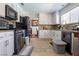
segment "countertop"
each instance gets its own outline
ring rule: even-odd
[[[79,32],[79,31],[75,30],[53,30],[56,31],[63,31],[75,33],[73,32]]]
[[[75,33],[73,32],[79,32],[79,31],[73,30],[61,30],[63,31]]]
[[[60,31],[72,32],[72,33],[77,32],[79,32],[79,31],[75,30],[53,30],[53,31]],[[52,31],[51,29],[47,31]],[[39,31],[41,31],[40,29]],[[45,29],[44,31],[46,31]]]
[[[0,29],[0,32],[7,31],[14,31],[14,29]]]

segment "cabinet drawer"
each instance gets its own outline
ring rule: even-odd
[[[8,38],[9,37],[13,37],[14,36],[14,32],[6,32]]]
[[[0,40],[3,40],[5,37],[4,33],[0,33]]]

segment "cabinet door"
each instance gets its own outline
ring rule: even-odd
[[[76,8],[70,11],[72,12],[70,14],[71,18],[71,23],[78,23],[79,19],[79,7]]]
[[[11,38],[8,40],[7,51],[7,55],[9,56],[13,55],[14,51],[14,43],[13,38]]]
[[[6,56],[7,55],[6,50],[6,41],[4,40],[0,40],[0,56]]]
[[[39,38],[43,38],[44,36],[44,32],[45,31],[41,30],[39,32]]]
[[[55,39],[57,40],[61,40],[61,31],[56,31],[55,34]]]
[[[70,23],[71,19],[70,21],[70,12],[67,13],[61,16],[61,22],[62,24],[66,24]]]
[[[0,16],[5,17],[5,3],[0,3]]]
[[[7,48],[7,55],[9,56],[13,54],[14,52],[14,33],[12,32],[7,32],[7,36],[8,34],[7,39],[8,43]]]

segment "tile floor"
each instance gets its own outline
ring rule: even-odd
[[[31,55],[34,56],[69,56],[69,54],[67,53],[63,54],[59,54],[57,53],[53,50],[53,46],[51,45],[50,45],[49,41],[50,43],[50,39],[43,39],[35,38],[31,38],[30,42],[30,46],[31,44],[34,48]]]

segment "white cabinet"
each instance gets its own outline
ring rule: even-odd
[[[39,38],[51,38],[53,40],[61,40],[62,35],[62,31],[56,30],[40,30],[39,33]]]
[[[61,23],[63,24],[67,24],[71,22],[70,17],[70,12],[67,13],[61,16]]]
[[[52,37],[52,40],[61,40],[61,34],[62,36],[61,31],[52,30],[51,35],[52,35],[51,39]]]
[[[39,38],[51,38],[51,30],[40,30],[39,33]]]
[[[71,23],[78,23],[79,19],[79,7],[76,8],[70,11],[71,19]]]
[[[46,35],[47,35],[45,30],[40,30],[39,33],[39,38],[47,38]]]
[[[14,32],[13,31],[11,32],[11,31],[6,33],[8,34],[7,37],[8,42],[7,51],[7,55],[9,56],[13,54],[14,52]]]
[[[0,56],[6,56],[7,55],[6,46],[6,41],[4,40],[0,40]],[[1,38],[0,37],[0,39],[1,39]]]
[[[24,10],[21,8],[23,7],[21,7],[16,3],[0,3],[0,16],[5,17],[5,5],[8,5],[15,10],[18,14],[17,17],[19,18],[15,21],[19,22],[20,20],[20,16],[23,16]]]
[[[53,24],[53,20],[52,15],[51,13],[40,13],[39,16],[39,24]]]
[[[61,16],[61,24],[65,24],[74,23],[78,23],[79,21],[79,7],[77,7],[75,8]]]
[[[53,29],[51,32],[51,36],[52,40],[55,39],[55,31]]]
[[[0,16],[5,17],[5,3],[0,3]]]
[[[8,56],[12,55],[14,52],[14,31],[8,31],[4,32],[0,32],[0,55],[6,56],[4,55]]]
[[[61,31],[55,31],[55,39],[57,40],[61,40]]]

